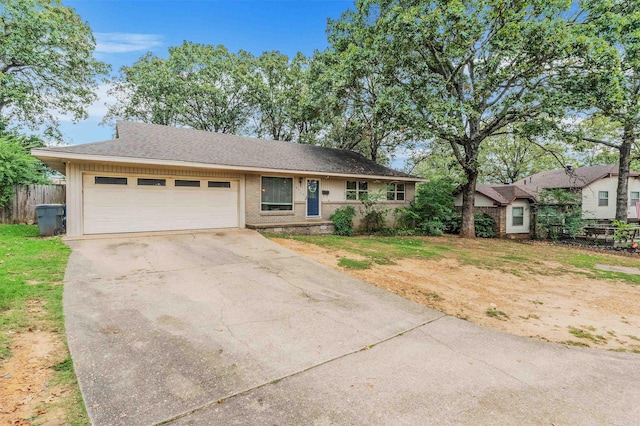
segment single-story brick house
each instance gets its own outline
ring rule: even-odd
[[[533,207],[535,203],[535,198],[534,194],[519,186],[515,185],[477,185],[475,199],[475,209],[476,213],[482,213],[492,217],[495,223],[494,230],[496,237],[501,238],[529,238],[531,231]],[[455,206],[462,206],[462,193],[456,195]]]
[[[352,205],[358,210],[360,196],[381,190],[386,194],[385,209],[408,205],[414,198],[415,184],[422,179],[379,165],[354,152],[288,142],[264,140],[196,130],[130,122],[117,122],[115,139],[101,142],[52,148],[34,149],[32,154],[67,177],[67,232],[68,236],[138,232],[230,228],[270,229],[274,232],[324,233],[333,231],[328,217],[340,206]]]

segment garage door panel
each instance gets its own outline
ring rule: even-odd
[[[138,186],[136,177],[129,177],[129,185],[96,185],[92,176],[84,176],[84,234],[178,230],[222,228],[238,227],[238,187],[236,182],[232,182],[232,188],[208,188],[205,179],[200,188],[182,187],[175,187],[172,179],[167,179],[167,186]]]

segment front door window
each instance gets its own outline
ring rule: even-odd
[[[319,216],[319,184],[319,180],[313,180],[309,179],[307,182],[307,216],[312,217]]]

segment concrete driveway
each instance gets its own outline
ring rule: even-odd
[[[87,408],[93,424],[239,424],[381,424],[637,424],[640,414],[640,355],[565,347],[499,333],[423,307],[304,258],[250,231],[235,230],[223,232],[69,241],[73,251],[67,269],[64,303],[68,341]]]

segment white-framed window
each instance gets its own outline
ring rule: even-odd
[[[401,183],[391,183],[387,185],[387,201],[405,201],[405,184]]]
[[[637,202],[640,202],[640,192],[638,191],[631,191],[630,194],[630,204],[631,206],[635,206]]]
[[[522,207],[513,207],[512,210],[512,226],[522,226],[524,223],[524,208]]]
[[[261,180],[261,211],[293,211],[293,179],[291,178],[263,176]]]
[[[346,200],[359,200],[368,195],[368,181],[346,181]]]
[[[608,206],[608,199],[609,195],[608,191],[599,191],[598,194],[598,206]]]

